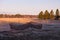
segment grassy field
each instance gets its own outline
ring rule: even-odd
[[[26,23],[32,21],[32,19],[30,18],[0,18],[0,22],[11,22],[22,23]]]
[[[45,24],[56,23],[60,23],[60,20],[56,21],[58,20],[42,20],[31,18],[0,18],[0,23],[4,22],[9,23],[15,22],[18,23],[22,23],[33,22],[41,23]]]

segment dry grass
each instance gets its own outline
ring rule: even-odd
[[[13,22],[22,23],[26,23],[32,21],[31,18],[0,18],[0,23],[3,22]]]
[[[50,21],[52,20],[41,20],[30,18],[0,18],[0,23],[4,23],[2,22],[7,23],[14,22],[19,23],[23,23],[32,22],[43,23],[48,24],[49,23],[53,24],[51,23],[55,23],[55,21],[54,20]]]

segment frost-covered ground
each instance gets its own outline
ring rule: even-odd
[[[27,20],[29,20],[29,19],[24,19],[25,21],[21,21],[25,23],[22,23],[20,21],[23,20],[23,19],[17,19],[17,18],[15,19],[13,18],[13,20],[11,18],[7,20],[7,18],[5,18],[5,20],[4,19],[0,19],[0,40],[60,40],[60,20],[38,20],[38,19],[33,19],[32,20],[30,19],[30,21],[27,22]],[[3,31],[1,31],[1,28]],[[17,22],[19,22],[18,24]],[[25,24],[26,21],[26,24]],[[12,28],[12,27],[14,27]],[[18,21],[19,20],[19,21]],[[9,21],[10,21],[10,22]],[[13,23],[12,23],[13,22]],[[17,28],[17,29],[16,29]],[[8,30],[8,31],[7,30]]]

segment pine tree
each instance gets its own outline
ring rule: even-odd
[[[56,18],[54,19],[58,20],[59,18],[59,10],[57,8],[56,13]]]
[[[43,19],[43,11],[41,11],[38,16],[39,19]]]
[[[57,8],[56,12],[56,16],[59,16],[59,10]]]
[[[49,19],[50,17],[50,15],[48,11],[46,10],[44,15],[44,19]]]
[[[50,12],[50,19],[54,19],[54,13],[52,9]]]

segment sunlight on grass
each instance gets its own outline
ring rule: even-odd
[[[12,22],[23,23],[30,22],[32,20],[29,18],[0,18],[0,22],[5,22],[3,21],[8,22]]]

